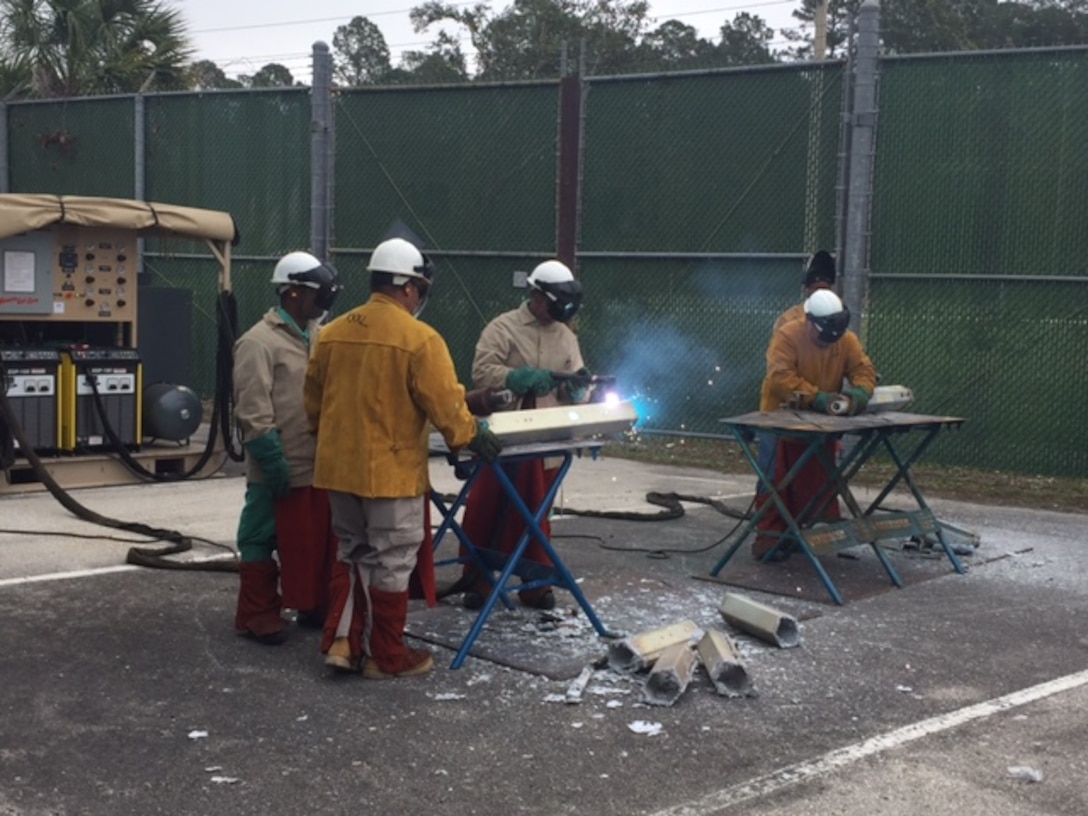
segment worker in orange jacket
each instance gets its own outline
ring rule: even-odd
[[[804,320],[784,321],[775,331],[766,354],[766,374],[762,384],[760,411],[775,411],[786,405],[828,414],[837,402],[844,401],[851,416],[864,411],[876,385],[876,371],[856,334],[848,329],[850,312],[831,289],[818,289],[806,299],[803,306]],[[814,516],[804,521],[834,521],[840,518],[837,495],[825,466],[818,457],[813,455],[780,496],[794,518],[813,499],[817,500]],[[807,448],[808,444],[765,433],[760,435],[758,460],[762,472],[779,484]],[[790,551],[789,543],[781,541],[786,525],[777,509],[771,505],[760,519],[752,553],[758,560],[786,557]],[[758,511],[771,500],[764,483],[757,485],[755,504]],[[835,441],[828,439],[824,453],[829,463],[835,460]]]

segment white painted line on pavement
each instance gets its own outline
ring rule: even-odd
[[[831,772],[859,760],[940,732],[1088,684],[1088,669],[987,701],[918,722],[830,752],[815,759],[785,767],[743,783],[711,793],[697,800],[658,811],[651,816],[706,816],[743,802],[772,794],[791,786]]]
[[[96,575],[145,569],[134,565],[118,565],[114,566],[30,576],[16,578],[0,579],[0,587],[37,582],[60,580],[92,576]]]

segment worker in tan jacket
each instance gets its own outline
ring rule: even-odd
[[[265,644],[281,643],[287,636],[287,624],[281,615],[282,606],[298,610],[300,623],[319,626],[324,623],[331,567],[336,555],[327,496],[312,487],[315,445],[303,407],[303,384],[311,346],[317,332],[318,320],[332,305],[338,290],[335,270],[307,252],[291,252],[279,260],[270,279],[279,294],[279,306],[271,309],[237,341],[234,350],[234,410],[246,453],[246,498],[239,522],[237,542],[240,553],[240,582],[235,624],[237,630]]]
[[[556,381],[555,374],[572,375],[586,370],[577,336],[568,325],[581,306],[582,288],[568,267],[556,259],[539,263],[527,278],[529,297],[518,307],[497,316],[486,325],[476,344],[473,366],[474,386],[489,390],[509,389],[517,398],[507,409],[541,408],[581,402],[587,398],[587,387],[573,385],[574,380]],[[477,479],[467,501],[462,527],[469,539],[499,564],[513,552],[527,525],[492,471],[486,469]],[[502,466],[529,508],[536,511],[557,477],[559,460],[551,459],[506,464]],[[551,559],[536,540],[530,541],[515,572],[525,581],[543,580],[551,573]],[[484,576],[477,574],[475,565],[467,562],[457,586],[466,588],[462,603],[469,609],[480,609],[492,587]],[[549,585],[519,590],[519,602],[532,608],[552,609],[557,601]],[[547,511],[539,524],[545,536],[551,537]]]
[[[305,405],[311,428],[316,434],[315,485],[329,490],[334,527],[339,539],[339,563],[333,575],[331,612],[326,622],[322,646],[327,666],[348,672],[361,668],[366,679],[425,674],[434,667],[430,651],[408,648],[403,640],[408,604],[408,583],[423,538],[424,502],[429,489],[428,421],[437,428],[452,451],[467,447],[484,459],[494,459],[502,448],[498,438],[470,414],[446,343],[433,328],[416,319],[433,285],[433,266],[413,244],[397,237],[377,245],[366,268],[371,274],[371,296],[367,302],[325,326],[309,364],[305,385]]]
[[[854,415],[864,411],[875,388],[876,372],[857,335],[848,329],[850,313],[836,294],[829,289],[820,289],[808,297],[803,306],[805,319],[784,322],[774,333],[766,354],[766,374],[762,384],[760,411],[775,411],[786,405],[822,413],[832,413],[837,405],[844,405],[846,414]],[[817,457],[811,457],[779,495],[794,518],[814,499],[815,507],[804,523],[836,521],[840,518],[836,487],[830,480],[826,465]],[[807,443],[764,433],[760,435],[758,459],[761,471],[779,485],[807,449]],[[777,560],[788,556],[792,546],[782,538],[787,524],[772,504],[760,518],[752,553],[759,560]],[[755,504],[759,511],[770,501],[770,493],[762,482],[757,486]],[[822,455],[829,464],[835,461],[835,440],[828,439]]]

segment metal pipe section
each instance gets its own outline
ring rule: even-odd
[[[311,252],[322,261],[328,261],[331,240],[332,180],[331,171],[332,159],[330,147],[332,139],[331,89],[332,71],[332,61],[328,44],[318,40],[312,47],[311,129]]]
[[[873,180],[872,176],[877,108],[876,100],[879,42],[879,6],[876,0],[865,0],[859,11],[854,82],[854,99],[851,130],[846,228],[842,269],[844,302],[851,312],[851,329],[860,332],[866,297]]]

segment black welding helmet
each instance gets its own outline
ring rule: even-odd
[[[271,282],[282,292],[285,286],[303,286],[317,290],[315,306],[324,312],[330,311],[340,291],[337,272],[331,264],[323,263],[310,253],[299,251],[289,253],[281,258],[274,269]]]
[[[530,288],[541,292],[547,300],[548,315],[554,320],[563,323],[569,322],[579,310],[582,300],[582,288],[569,268],[559,260],[550,260],[537,265],[527,279]]]
[[[849,310],[835,293],[829,289],[820,289],[808,297],[804,304],[805,318],[816,327],[820,340],[827,344],[832,344],[838,341],[845,333],[849,327],[850,317]]]

